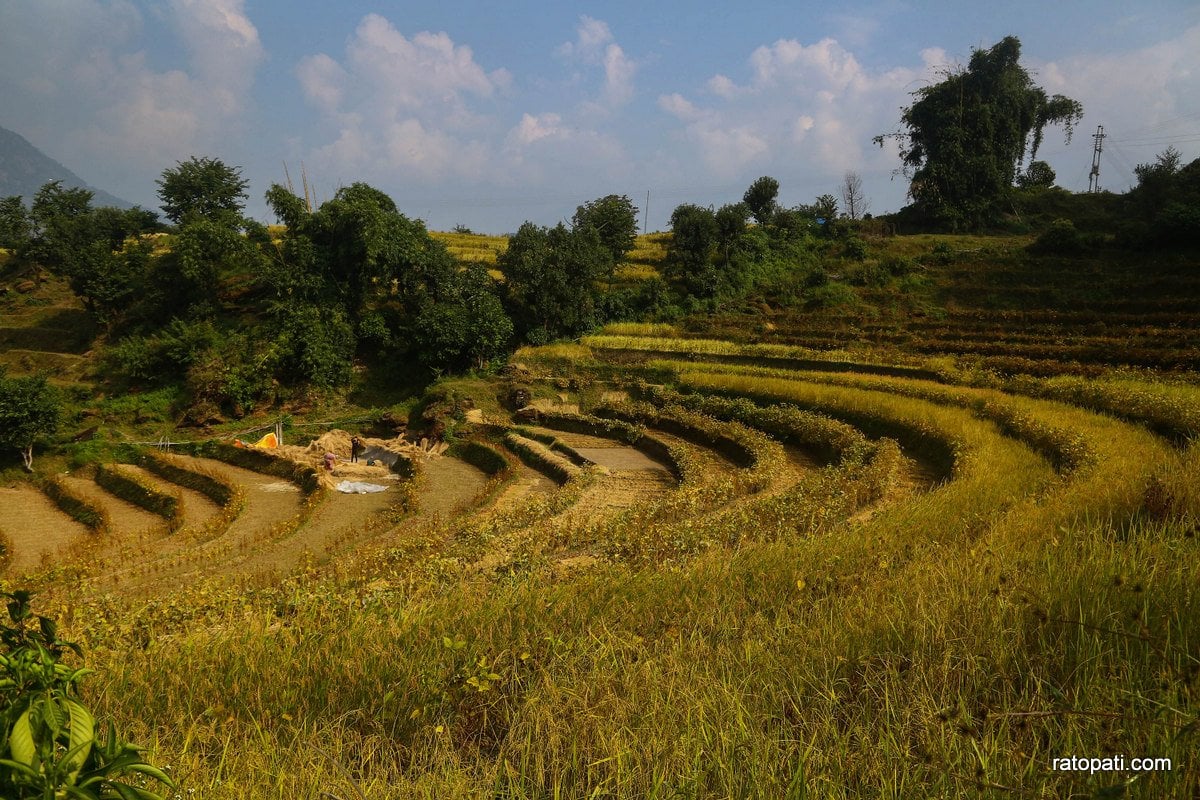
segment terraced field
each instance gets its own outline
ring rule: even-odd
[[[448,454],[420,459],[380,495],[339,495],[293,463],[143,454],[137,463],[60,477],[44,490],[5,488],[6,578],[40,589],[39,602],[93,655],[95,704],[172,765],[182,790],[213,798],[284,797],[1193,797],[1200,782],[1200,535],[1200,385],[1193,371],[1195,313],[1108,295],[1077,311],[961,308],[943,318],[824,329],[798,312],[713,318],[711,325],[618,325],[573,344],[523,349],[488,395],[509,397],[519,383],[536,402],[461,430]],[[1052,758],[1110,753],[1171,759],[1170,771],[1077,774],[1052,769]],[[55,532],[43,539],[13,534],[11,526]]]

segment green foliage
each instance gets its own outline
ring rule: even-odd
[[[1044,189],[1052,187],[1056,179],[1056,172],[1044,161],[1037,160],[1030,163],[1025,172],[1017,175],[1016,184],[1020,189]]]
[[[294,303],[278,307],[276,313],[279,332],[275,341],[279,374],[284,380],[306,382],[323,387],[331,387],[343,384],[348,380],[356,343],[353,328],[341,308]]]
[[[164,170],[157,184],[159,197],[166,217],[178,224],[200,219],[228,224],[240,220],[249,183],[241,177],[241,168],[228,166],[218,159],[194,156],[183,162],[177,162],[177,167]]]
[[[639,210],[626,195],[608,195],[578,207],[572,219],[572,227],[577,228],[591,227],[595,229],[602,243],[611,255],[614,264],[623,261],[634,245],[638,228],[637,214]]]
[[[843,246],[845,256],[850,259],[855,261],[862,262],[867,258],[869,251],[867,244],[863,239],[854,235],[850,235],[846,240]]]
[[[743,201],[749,212],[760,226],[766,226],[771,222],[776,208],[779,189],[779,181],[769,176],[763,176],[754,181],[744,194]]]
[[[611,254],[594,228],[586,227],[571,230],[560,224],[553,228],[544,228],[527,221],[509,241],[508,249],[497,258],[497,265],[505,275],[505,303],[515,328],[526,341],[537,345],[565,336],[576,336],[597,323],[598,281],[611,274],[613,267]]]
[[[1195,245],[1200,238],[1200,158],[1181,168],[1181,154],[1170,146],[1151,163],[1138,165],[1135,169],[1139,184],[1128,195],[1127,202],[1137,222],[1133,230],[1124,232],[1123,238],[1135,245]]]
[[[0,675],[0,749],[11,756],[0,760],[0,795],[9,800],[43,800],[60,797],[87,800],[110,798],[160,800],[160,795],[123,780],[127,775],[146,776],[170,788],[176,788],[168,776],[142,759],[141,749],[118,738],[111,723],[102,737],[93,715],[81,701],[77,686],[91,670],[67,666],[61,659],[68,650],[81,657],[80,647],[58,638],[56,625],[51,619],[32,615],[27,591],[5,592],[9,622],[0,626]]]
[[[997,202],[1007,194],[1026,155],[1036,157],[1046,125],[1063,124],[1069,141],[1074,125],[1083,117],[1080,103],[1059,94],[1049,98],[1019,63],[1020,41],[1010,35],[988,50],[975,50],[966,69],[948,71],[942,82],[915,91],[916,102],[903,112],[901,121],[906,131],[874,139],[881,147],[886,137],[900,140],[902,161],[911,172],[910,195],[919,212],[934,222],[951,227],[975,227],[995,216]]]
[[[0,199],[0,248],[16,250],[25,246],[29,239],[32,229],[29,213],[26,209],[21,196],[17,195]]]
[[[1049,228],[1041,233],[1029,249],[1033,252],[1061,255],[1067,255],[1078,254],[1084,250],[1083,239],[1073,223],[1069,220],[1059,219],[1053,222]]]
[[[0,370],[0,448],[12,448],[20,451],[25,469],[31,472],[33,468],[33,449],[36,439],[51,435],[57,429],[62,409],[62,404],[58,392],[48,384],[43,376],[16,378],[7,378]]]
[[[486,363],[504,354],[513,336],[513,326],[492,286],[492,280],[482,265],[474,264],[455,276],[458,286],[453,296],[436,303],[428,302],[416,318],[414,334],[419,359],[428,366],[437,370],[458,369],[471,366],[482,368]]]
[[[720,228],[714,210],[692,204],[682,204],[673,211],[670,222],[673,236],[669,244],[665,267],[669,276],[682,282],[689,293],[698,297],[713,297],[718,293],[720,286],[720,273],[712,262],[720,237]]]

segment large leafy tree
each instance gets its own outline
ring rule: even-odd
[[[601,241],[611,254],[614,265],[624,259],[635,243],[638,228],[637,219],[638,209],[626,195],[608,195],[578,207],[572,220],[573,228],[590,227],[595,229]]]
[[[228,166],[218,159],[194,156],[174,167],[166,169],[158,182],[158,196],[165,215],[176,224],[195,217],[211,220],[227,216],[240,218],[245,203],[248,181],[242,178],[240,168]]]
[[[714,264],[714,256],[722,238],[722,227],[713,209],[692,204],[681,204],[673,211],[670,221],[673,234],[669,244],[665,266],[670,277],[680,281],[690,294],[699,297],[714,297],[720,289],[720,272]],[[729,224],[727,211],[722,219]]]
[[[590,227],[570,229],[561,224],[553,228],[544,228],[527,221],[509,241],[508,249],[496,261],[505,278],[506,303],[513,321],[529,343],[541,344],[560,337],[577,335],[595,324],[598,312],[598,294],[596,282],[613,271],[612,256],[595,229]]]
[[[966,68],[947,71],[944,81],[915,91],[916,102],[904,110],[901,119],[904,130],[875,137],[878,144],[891,137],[899,140],[904,167],[911,177],[909,193],[917,210],[936,222],[953,227],[980,225],[994,214],[998,202],[1007,195],[1026,157],[1035,158],[1047,125],[1063,125],[1068,141],[1083,112],[1080,103],[1062,95],[1047,96],[1020,64],[1020,41],[1011,35],[990,48],[975,50]]]
[[[0,199],[0,247],[11,249],[17,249],[25,245],[29,238],[31,230],[31,225],[28,212],[20,195]]]
[[[764,226],[770,222],[777,207],[777,200],[780,186],[777,180],[769,176],[762,176],[753,182],[743,195],[743,203],[748,207],[749,212],[760,226]]]
[[[0,447],[20,450],[25,470],[33,472],[33,447],[37,439],[51,434],[57,429],[61,410],[61,404],[55,389],[48,385],[44,377],[7,378],[0,371]]]

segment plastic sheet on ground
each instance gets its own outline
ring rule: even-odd
[[[352,481],[344,481],[340,482],[335,486],[336,490],[343,493],[358,494],[373,493],[386,491],[388,487],[381,485],[364,482]]]

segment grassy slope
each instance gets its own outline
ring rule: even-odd
[[[1081,401],[1084,387],[1003,383],[967,388],[878,376],[820,377],[739,368],[687,370],[681,363],[670,379],[695,389],[724,389],[813,406],[860,423],[873,416],[941,437],[957,455],[953,480],[859,522],[756,539],[747,517],[704,510],[716,495],[746,508],[726,475],[701,475],[665,507],[588,531],[565,530],[552,508],[534,504],[497,519],[485,513],[398,537],[388,546],[253,593],[205,585],[184,587],[149,606],[131,610],[120,596],[82,595],[52,612],[91,647],[89,697],[203,797],[406,797],[840,797],[1079,796],[1133,776],[1054,774],[1048,764],[1054,756],[1117,753],[1173,757],[1174,774],[1138,777],[1132,796],[1180,797],[1200,782],[1193,734],[1178,736],[1195,716],[1200,657],[1199,447],[1176,447],[1136,426],[1025,395]],[[925,256],[940,241],[957,252],[949,262],[926,264],[920,285],[854,289],[868,304],[853,310],[760,310],[684,320],[675,328],[629,326],[611,333],[628,336],[689,335],[793,345],[821,330],[856,353],[903,354],[937,322],[958,337],[978,322],[986,338],[1035,331],[1038,338],[1105,335],[1084,326],[1038,329],[1029,305],[1059,315],[1130,298],[1146,275],[1132,262],[1107,269],[1066,260],[1028,261],[1014,238],[903,237],[873,244],[872,259]],[[562,377],[552,392],[597,396],[589,364],[603,365],[611,354],[573,345],[523,351],[517,358],[534,373]],[[1137,402],[1116,391],[1087,398],[1186,420],[1193,389],[1124,377]],[[482,378],[449,382],[495,413],[504,387]],[[586,552],[603,557],[597,565],[564,579],[554,559]],[[628,277],[649,275],[662,243],[638,247]],[[857,344],[870,324],[898,330],[911,340]],[[1144,298],[1190,291],[1187,279],[1163,278]],[[447,241],[486,260],[496,245],[447,235]],[[983,409],[988,400],[1020,413],[1004,430]],[[488,574],[472,567],[499,546],[505,550],[504,568]],[[1045,457],[1055,447],[1079,447],[1075,461]],[[320,412],[353,414],[364,409],[337,404]]]

